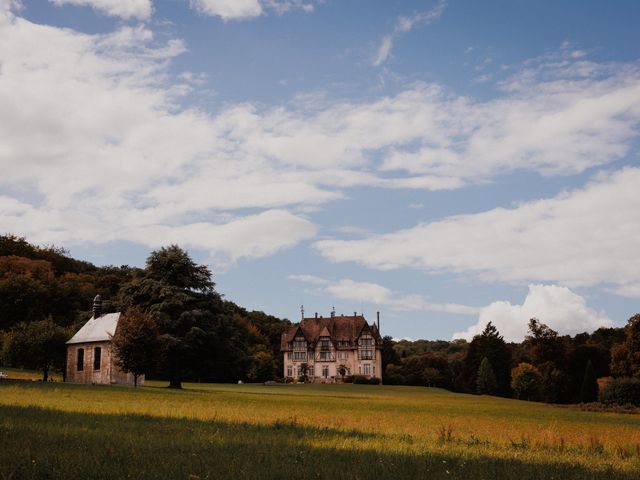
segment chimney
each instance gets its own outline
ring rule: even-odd
[[[354,312],[354,317],[358,316],[357,315],[357,313],[355,310]]]
[[[380,312],[378,311],[376,312],[377,316],[377,327],[379,334],[380,332]]]
[[[99,294],[95,296],[93,304],[93,317],[96,318],[100,317],[102,314],[102,302],[101,297]]]
[[[315,317],[317,320],[318,316],[318,314],[316,311],[315,313]]]

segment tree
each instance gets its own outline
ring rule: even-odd
[[[580,391],[580,402],[583,403],[595,402],[598,398],[599,389],[594,369],[592,364],[590,360],[586,364],[582,385]]]
[[[3,343],[4,357],[6,362],[16,367],[37,369],[43,371],[43,381],[47,381],[50,370],[63,371],[66,357],[66,342],[71,335],[68,330],[55,324],[51,318],[45,320],[30,322],[21,322],[9,331]]]
[[[303,362],[300,366],[299,376],[298,381],[302,383],[307,383],[308,381],[308,364]]]
[[[510,393],[510,377],[512,357],[511,350],[502,337],[495,326],[490,321],[481,334],[475,336],[469,345],[461,367],[461,380],[467,391],[472,392],[476,392],[476,381],[481,362],[486,357],[490,363],[493,369],[496,378],[497,386],[495,393],[502,396],[508,396]]]
[[[129,306],[120,317],[117,329],[113,338],[113,347],[116,354],[117,363],[124,372],[131,372],[134,377],[134,386],[136,386],[140,375],[147,374],[153,370],[160,347],[159,331],[153,317],[137,306]]]
[[[532,365],[528,363],[521,363],[511,371],[511,387],[513,388],[516,398],[527,400],[536,400],[538,399],[541,386],[541,376],[538,370]]]
[[[400,358],[394,347],[395,342],[393,340],[391,336],[384,336],[382,340],[381,353],[381,363],[383,375],[386,371],[388,364],[400,364]]]
[[[625,330],[625,338],[623,342],[615,345],[612,349],[612,353],[611,372],[614,377],[632,377],[640,379],[640,314],[636,314],[628,320]]]
[[[124,285],[121,291],[121,303],[125,306],[139,306],[153,317],[159,333],[158,373],[167,377],[171,388],[181,388],[183,378],[207,379],[218,369],[225,376],[237,374],[236,360],[241,357],[244,363],[241,370],[245,373],[250,361],[234,320],[225,314],[220,296],[214,291],[214,283],[207,267],[196,265],[186,253],[176,245],[153,251],[147,260],[145,270]]]
[[[478,372],[476,384],[476,390],[478,394],[483,395],[485,394],[488,395],[494,394],[497,388],[497,383],[496,378],[491,365],[487,357],[484,357],[480,365]]]

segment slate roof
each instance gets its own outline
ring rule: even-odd
[[[120,316],[120,312],[101,315],[99,318],[92,317],[71,339],[66,342],[68,344],[72,344],[92,342],[106,341],[110,340],[115,333]]]
[[[358,338],[359,338],[363,330],[368,329],[373,337],[377,340],[382,340],[376,324],[369,325],[363,315],[347,316],[342,316],[304,318],[297,324],[292,325],[282,334],[281,341],[281,350],[288,350],[287,344],[293,340],[299,329],[308,343],[315,344],[321,335],[329,333],[331,339],[334,343],[337,341],[350,341],[353,346]]]

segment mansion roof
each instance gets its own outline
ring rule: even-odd
[[[328,336],[334,343],[338,341],[348,341],[352,346],[363,333],[367,332],[371,334],[373,338],[379,341],[381,337],[376,324],[369,325],[363,315],[345,316],[340,316],[303,318],[298,324],[294,324],[287,329],[282,335],[281,340],[281,349],[284,350],[288,349],[288,343],[293,341],[296,336],[304,336],[305,340],[312,345],[316,344],[320,337]]]

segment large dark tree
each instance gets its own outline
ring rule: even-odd
[[[487,358],[493,369],[497,383],[496,394],[507,397],[510,393],[510,376],[512,359],[511,350],[495,327],[490,321],[480,335],[476,335],[470,343],[462,364],[461,373],[462,382],[468,392],[476,392],[476,382],[479,368],[483,358]]]
[[[68,329],[59,326],[50,319],[32,322],[22,322],[14,326],[5,337],[3,344],[3,355],[5,362],[15,367],[36,369],[43,372],[43,381],[48,381],[49,371],[64,371],[66,352],[65,343],[70,336]]]
[[[187,379],[210,381],[226,381],[244,377],[250,364],[247,349],[248,333],[225,309],[220,296],[215,291],[210,271],[206,266],[198,265],[179,246],[173,245],[153,252],[147,260],[146,269],[124,286],[121,292],[121,303],[126,306],[136,305],[152,315],[159,332],[158,373],[169,379],[171,388],[181,388],[182,382]]]

